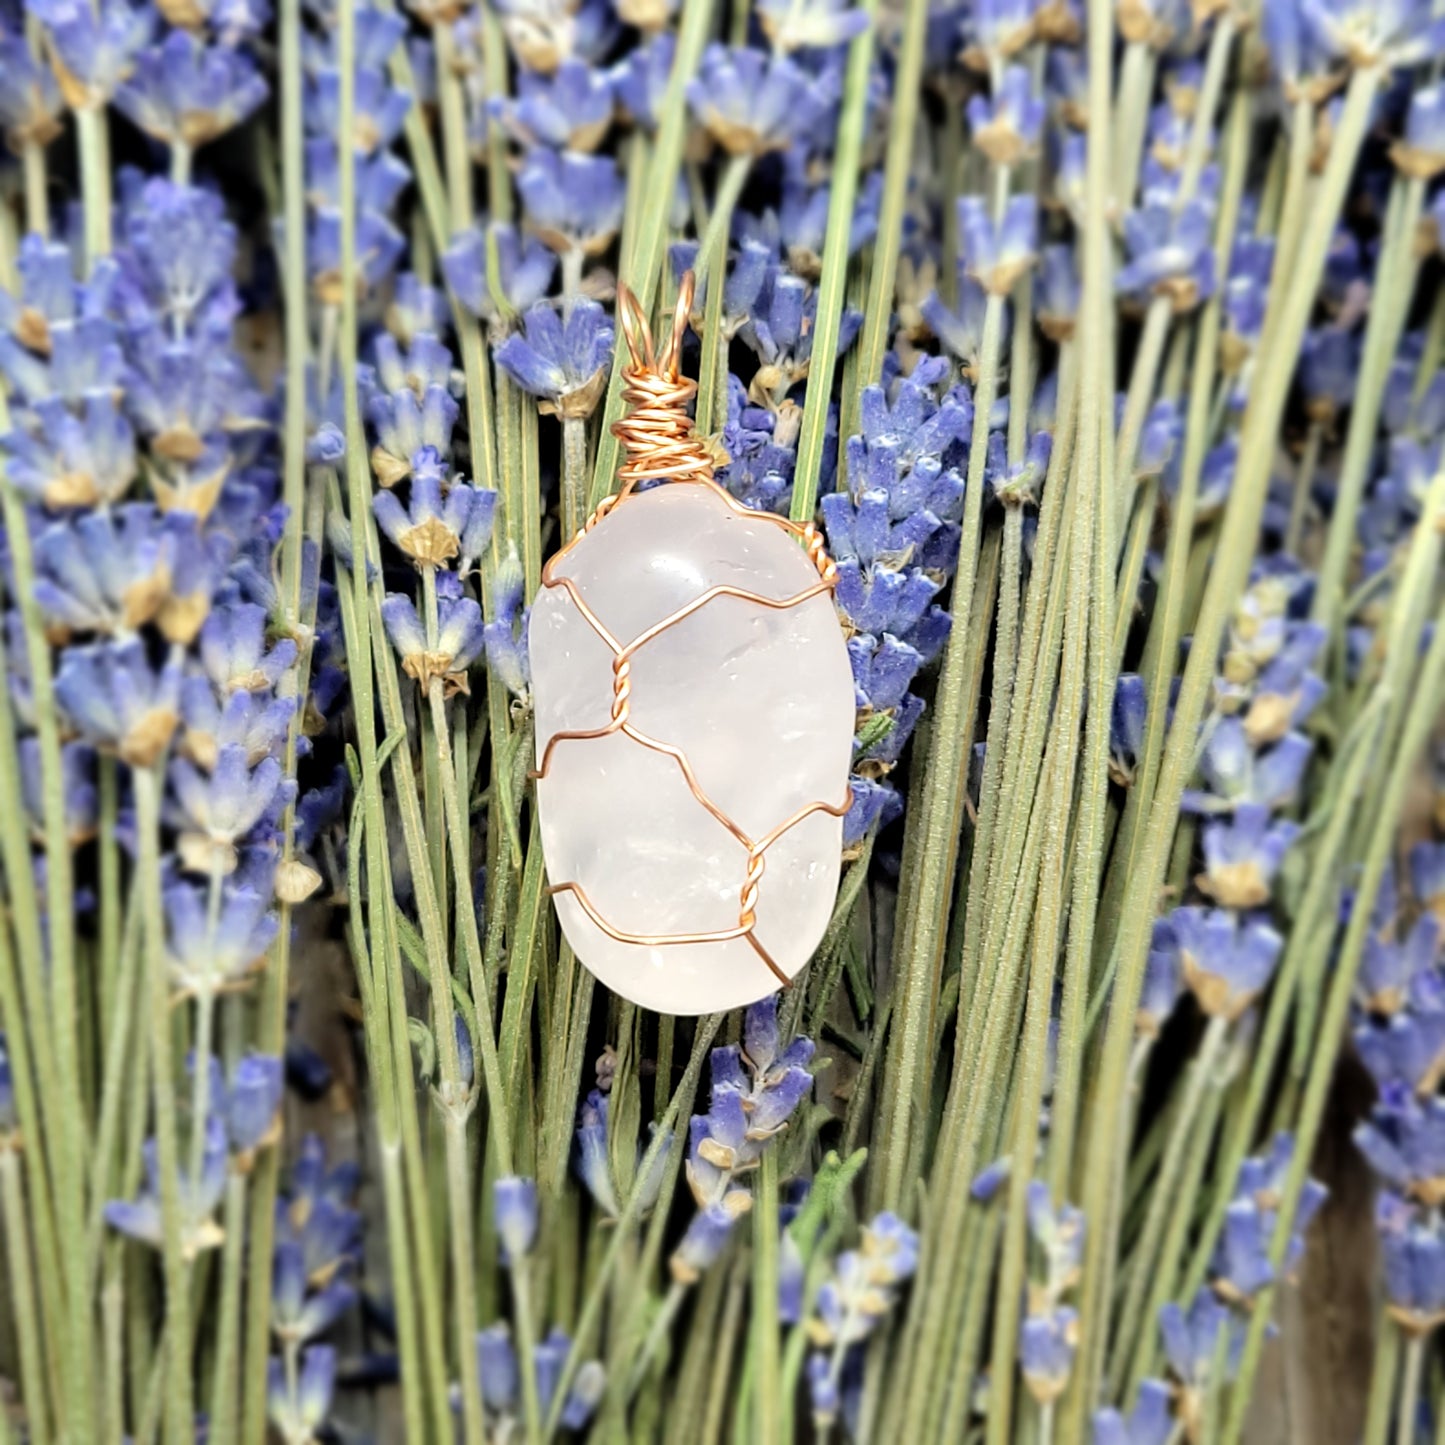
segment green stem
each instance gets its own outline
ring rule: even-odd
[[[532,1361],[537,1340],[537,1320],[532,1295],[527,1260],[517,1260],[512,1263],[510,1270],[519,1359],[528,1362]],[[538,1445],[542,1438],[542,1413],[538,1394],[535,1368],[523,1367],[521,1376],[527,1445]]]
[[[1131,206],[1136,189],[1156,68],[1156,57],[1148,42],[1132,41],[1125,46],[1119,74],[1119,95],[1114,126],[1114,144],[1111,194],[1121,211]],[[1092,122],[1096,114],[1091,104],[1090,110],[1092,142]]]
[[[144,1093],[146,1081],[132,1045],[132,1023],[141,983],[140,905],[134,892],[126,922],[125,937],[117,967],[116,1001],[106,1038],[104,1073],[100,1091],[101,1109],[90,1173],[91,1209],[86,1258],[87,1293],[93,1290],[104,1238],[103,1202],[116,1196],[117,1181],[114,1176],[122,1108],[137,1092]]]
[[[810,522],[815,514],[825,433],[837,360],[837,341],[843,313],[849,249],[863,139],[874,44],[874,16],[877,0],[863,0],[858,9],[868,17],[868,24],[851,43],[831,173],[830,194],[809,375],[795,464],[791,514],[793,521]]]
[[[1346,574],[1357,531],[1357,516],[1375,452],[1377,428],[1385,390],[1385,380],[1407,320],[1420,262],[1416,234],[1424,200],[1424,180],[1399,178],[1394,185],[1366,329],[1359,381],[1354,396],[1333,509],[1311,609],[1313,620],[1333,630],[1338,623],[1346,586]]]
[[[1123,524],[1129,515],[1136,478],[1134,470],[1142,429],[1153,398],[1173,314],[1172,302],[1166,296],[1157,296],[1150,302],[1135,356],[1116,446],[1116,468],[1114,480],[1115,535],[1122,538]]]
[[[587,425],[585,419],[568,416],[562,420],[563,444],[562,498],[561,513],[563,541],[569,541],[580,532],[587,515],[587,505],[589,490],[589,473],[587,457]]]
[[[673,196],[682,156],[684,139],[691,128],[685,90],[698,66],[704,44],[711,37],[716,7],[708,0],[684,0],[669,84],[658,113],[662,118],[655,137],[646,193],[651,198]],[[636,232],[629,273],[621,278],[632,288],[645,315],[651,315],[665,261],[668,205],[650,204]],[[623,415],[622,370],[627,364],[626,348],[618,345],[614,352],[613,365],[599,430],[589,505],[594,505],[612,490],[619,458],[618,443],[610,428]]]
[[[1382,880],[1389,865],[1399,817],[1420,756],[1436,724],[1445,674],[1445,610],[1442,606],[1423,665],[1410,687],[1409,666],[1418,649],[1418,632],[1401,637],[1391,656],[1396,662],[1380,685],[1387,693],[1411,699],[1398,749],[1386,747],[1393,764],[1377,803],[1359,886],[1352,903],[1350,919],[1330,983],[1318,1043],[1301,1101],[1290,1168],[1281,1194],[1278,1219],[1270,1249],[1270,1260],[1276,1271],[1281,1267],[1328,1096],[1339,1044],[1347,1027],[1352,993]],[[1224,1433],[1230,1445],[1238,1440],[1271,1309],[1274,1288],[1263,1290],[1254,1312],[1241,1361],[1234,1407]],[[1422,517],[1420,528],[1438,527],[1439,512]]]
[[[458,927],[469,970],[473,1006],[476,1010],[478,1037],[475,1042],[488,1099],[491,1132],[489,1142],[502,1174],[511,1174],[513,1137],[508,1096],[504,1087],[497,1048],[490,987],[484,971],[484,960],[469,876],[465,868],[455,868],[458,895]],[[440,679],[432,679],[429,689],[429,700],[448,838],[454,859],[464,859],[468,853],[467,821],[458,787]]]
[[[9,1266],[12,1305],[18,1336],[23,1396],[29,1438],[37,1445],[44,1445],[50,1439],[41,1351],[44,1338],[36,1298],[32,1265],[31,1244],[17,1147],[0,1140],[0,1216],[4,1222],[6,1245],[5,1255]]]
[[[854,347],[860,377],[867,385],[880,375],[894,306],[898,265],[902,242],[904,211],[915,162],[915,140],[923,88],[922,80],[929,20],[927,5],[905,6],[894,73],[891,110],[878,229],[873,245],[873,258],[862,327]],[[839,436],[847,438],[857,432],[857,399],[850,390],[844,394]],[[986,416],[988,412],[976,410],[976,415]]]
[[[471,226],[474,209],[471,157],[467,140],[467,127],[464,97],[459,83],[455,42],[450,21],[440,20],[431,28],[436,51],[437,95],[442,127],[444,161],[451,222],[455,234]],[[506,169],[504,165],[502,179],[506,181]]]
[[[914,1099],[931,1046],[942,950],[966,795],[973,718],[964,716],[975,575],[978,559],[988,428],[975,427],[970,452],[958,570],[953,583],[954,615],[935,701],[931,742],[920,795],[913,800],[921,828],[913,919],[894,949],[898,981],[893,1020],[895,1046],[885,1062],[882,1111],[876,1128],[881,1142],[871,1180],[875,1208],[897,1208],[905,1202],[908,1180],[917,1176],[922,1163],[915,1137]],[[1004,298],[991,294],[986,305],[975,413],[987,417],[997,394]]]
[[[101,1291],[105,1395],[102,1417],[105,1439],[122,1439],[124,1434],[124,1303],[123,1270],[118,1249],[107,1263],[105,1282]]]
[[[21,149],[24,180],[26,230],[48,240],[48,185],[45,146],[37,142],[28,140]]]
[[[171,1040],[172,1036],[171,995],[161,897],[160,846],[160,798],[164,777],[159,766],[133,770],[132,782],[136,806],[141,897],[145,915],[145,953],[150,1009],[150,1060],[163,1239],[162,1258],[165,1289],[165,1438],[168,1445],[189,1445],[194,1435],[193,1393],[188,1345],[191,1338],[189,1286],[189,1268],[183,1252],[183,1228],[195,1222],[183,1217],[180,1198],[179,1156]]]
[[[751,1212],[753,1236],[752,1267],[751,1352],[754,1387],[753,1392],[754,1427],[750,1438],[762,1445],[777,1445],[782,1406],[780,1384],[780,1358],[777,1321],[779,1277],[778,1196],[778,1151],[776,1147],[763,1150],[754,1207]]]
[[[67,1424],[82,1439],[93,1426],[93,1355],[89,1326],[91,1302],[82,1270],[85,1230],[85,1163],[88,1129],[80,1083],[72,847],[68,835],[58,704],[55,699],[50,651],[35,595],[35,569],[29,518],[18,494],[0,474],[0,495],[14,590],[24,632],[39,746],[46,868],[44,937],[37,911],[28,842],[24,842],[22,814],[5,829],[6,870],[12,881],[8,898],[16,916],[20,963],[24,980],[49,1135],[30,1140],[36,1158],[49,1162],[61,1281],[68,1289],[66,1368],[73,1389],[66,1403],[74,1416]],[[0,427],[9,426],[8,407],[0,394]],[[12,740],[14,723],[6,708],[5,732]],[[9,772],[11,760],[8,746],[0,763]],[[41,971],[44,960],[49,960],[48,987]]]
[[[556,1434],[568,1389],[598,1321],[612,1276],[642,1210],[644,1188],[663,1150],[670,1148],[680,1161],[687,1124],[683,1115],[685,1099],[690,1107],[707,1053],[723,1018],[715,1013],[699,1020],[688,1065],[671,1103],[638,1164],[630,1191],[595,1274],[591,1278],[564,1366],[558,1379],[545,1424],[545,1439]]]
[[[1304,451],[1296,470],[1293,482],[1290,511],[1283,550],[1286,556],[1298,557],[1309,509],[1309,503],[1315,477],[1323,438],[1323,424],[1317,420],[1312,420],[1307,433]]]
[[[1331,227],[1322,223],[1302,235],[1301,256],[1288,289],[1276,296],[1279,320],[1273,329],[1271,355],[1261,358],[1242,433],[1240,460],[1217,552],[1182,683],[1143,846],[1142,861],[1128,889],[1109,1019],[1100,1059],[1093,1127],[1086,1147],[1097,1158],[1110,1158],[1121,1145],[1115,1133],[1152,919],[1185,784],[1193,769],[1197,731],[1212,684],[1223,630],[1249,571],[1273,458],[1273,446],[1298,351],[1328,249]],[[1375,70],[1356,70],[1350,82],[1320,193],[1319,214],[1333,218],[1340,208],[1368,122],[1379,76]],[[1105,1302],[1100,1295],[1104,1241],[1096,1231],[1086,1242],[1081,1318],[1083,1338],[1100,1328]],[[1072,1388],[1060,1423],[1063,1445],[1082,1441],[1088,1393],[1081,1381]],[[1100,1217],[1107,1192],[1107,1171],[1095,1171],[1085,1179],[1085,1217]]]
[[[240,1318],[248,1175],[234,1170],[227,1179],[224,1215],[224,1233],[218,1329],[210,1405],[210,1439],[217,1445],[232,1445],[238,1426],[237,1386],[239,1371]]]
[[[1379,1332],[1375,1346],[1362,1445],[1386,1445],[1395,1398],[1395,1383],[1399,1367],[1401,1330],[1387,1314],[1382,1313]]]
[[[1396,1414],[1396,1432],[1395,1445],[1413,1445],[1417,1438],[1417,1420],[1424,1364],[1427,1335],[1419,1332],[1410,1332],[1405,1347],[1405,1355],[1398,1407]],[[1437,1411],[1440,1402],[1436,1400]]]
[[[111,216],[111,176],[107,111],[103,105],[83,106],[75,112],[80,165],[85,249],[88,268],[93,268],[96,262],[110,253],[112,247]]]
[[[1154,1272],[1142,1319],[1155,1322],[1160,1310],[1169,1299],[1180,1295],[1176,1287],[1188,1235],[1198,1211],[1201,1183],[1211,1157],[1225,1097],[1227,1080],[1221,1076],[1229,1071],[1226,1067],[1218,1069],[1208,1084],[1208,1092],[1198,1125],[1193,1129],[1190,1148],[1181,1172],[1174,1205],[1159,1254],[1159,1266]],[[1146,1328],[1140,1332],[1123,1397],[1135,1399],[1139,1384],[1153,1369],[1157,1354],[1157,1332]],[[1221,1171],[1217,1177],[1224,1180],[1238,1177]]]
[[[1162,1262],[1159,1256],[1166,1225],[1171,1218],[1182,1167],[1194,1139],[1196,1118],[1228,1035],[1229,1021],[1220,1015],[1212,1018],[1186,1077],[1183,1100],[1171,1127],[1159,1172],[1150,1188],[1149,1206],[1140,1238],[1130,1255],[1129,1282],[1118,1327],[1114,1333],[1109,1385],[1110,1398],[1119,1396],[1124,1386],[1124,1371],[1141,1325],[1147,1333],[1153,1320],[1142,1308]]]
[[[459,1363],[460,1391],[462,1400],[464,1432],[467,1445],[482,1445],[485,1435],[479,1372],[474,1366],[475,1332],[477,1327],[475,1258],[472,1225],[472,1204],[466,1133],[467,1108],[444,1100],[441,1104],[446,1140],[446,1165],[452,1246],[455,1335],[454,1350]],[[531,1357],[523,1355],[523,1371],[527,1371]]]
[[[733,215],[756,158],[750,153],[730,155],[719,179],[707,227],[699,247],[695,272],[696,285],[701,289],[708,277],[711,266],[725,262]]]

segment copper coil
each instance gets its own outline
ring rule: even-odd
[[[695,430],[689,408],[696,397],[697,384],[680,373],[680,352],[692,303],[694,282],[691,271],[682,279],[672,329],[665,347],[658,354],[649,324],[636,297],[624,284],[618,287],[618,312],[633,361],[623,369],[622,395],[629,413],[612,425],[612,433],[622,444],[628,458],[618,470],[621,495],[626,495],[637,483],[648,480],[709,481],[714,475],[713,457]]]

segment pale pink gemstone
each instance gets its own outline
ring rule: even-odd
[[[633,657],[630,723],[644,735],[685,752],[702,792],[751,840],[758,841],[809,803],[845,801],[854,723],[854,693],[846,649],[831,598],[823,593],[784,610],[729,596],[718,597],[642,646]],[[575,882],[611,927],[630,934],[671,935],[721,931],[738,926],[748,848],[697,801],[676,758],[615,734],[557,742],[538,792],[542,841],[550,883]],[[780,601],[816,585],[818,574],[800,545],[774,524],[736,512],[710,488],[673,483],[631,496],[581,539],[556,567],[622,646],[720,583]],[[773,992],[779,983],[745,938],[685,944],[641,944],[613,939],[589,918],[575,894],[561,891],[555,900],[565,935],[579,957],[605,985],[641,1006],[671,1014],[697,1014],[740,1007]],[[613,654],[561,586],[541,589],[532,610],[529,634],[539,766],[549,739],[559,732],[606,728],[612,715]],[[800,972],[823,936],[834,901],[840,864],[841,818],[815,811],[768,846],[756,912],[756,936],[788,978]]]

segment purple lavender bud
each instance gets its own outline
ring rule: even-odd
[[[373,451],[372,464],[382,487],[392,487],[405,478],[419,465],[432,468],[449,458],[452,436],[459,414],[458,404],[445,386],[432,383],[426,387],[420,399],[410,387],[373,397],[366,410],[377,437],[377,448]]]
[[[630,50],[611,70],[610,75],[617,104],[626,117],[648,130],[655,130],[665,100],[675,52],[675,38],[670,31],[663,30],[648,41]]]
[[[1110,741],[1110,775],[1115,781],[1127,787],[1133,781],[1136,762],[1143,745],[1146,721],[1147,691],[1142,677],[1132,673],[1121,673],[1117,679],[1111,714]]]
[[[565,322],[550,305],[534,305],[525,317],[525,334],[509,335],[496,350],[496,361],[520,388],[543,401],[542,410],[569,418],[584,418],[591,415],[603,393],[612,358],[614,331],[601,305],[585,298],[577,300]]]
[[[507,1414],[515,1409],[520,1387],[518,1361],[506,1323],[497,1323],[476,1334],[477,1367],[483,1399],[488,1409],[498,1414]]]
[[[356,1288],[344,1280],[335,1278],[314,1290],[308,1286],[304,1253],[300,1245],[291,1240],[277,1245],[273,1261],[272,1306],[273,1326],[280,1337],[305,1342],[320,1336],[357,1302],[358,1296]]]
[[[236,1064],[224,1102],[225,1122],[232,1150],[240,1154],[255,1149],[265,1141],[275,1125],[283,1088],[283,1070],[280,1058],[249,1053]]]
[[[1420,842],[1412,848],[1409,857],[1411,883],[1416,898],[1422,906],[1435,912],[1437,916],[1445,916],[1445,843]]]
[[[621,1215],[621,1209],[611,1172],[608,1136],[608,1100],[606,1095],[595,1090],[589,1093],[583,1105],[575,1137],[577,1147],[576,1170],[594,1201],[607,1217],[615,1219]]]
[[[96,780],[96,750],[84,742],[67,742],[61,748],[61,768],[66,840],[74,847],[79,847],[96,835],[98,817],[98,795]],[[20,779],[24,807],[35,831],[42,834],[44,827],[43,776],[38,737],[26,736],[19,741]]]
[[[238,868],[222,882],[219,914],[213,927],[209,922],[208,886],[175,879],[162,890],[168,928],[167,955],[174,988],[181,992],[199,992],[242,980],[261,963],[277,932],[278,923],[272,912],[274,859],[270,849],[242,849]]]
[[[610,245],[621,226],[625,187],[612,159],[574,154],[537,147],[528,154],[516,182],[531,226],[546,245],[560,254],[577,249],[586,255],[598,255]]]
[[[1146,1379],[1140,1383],[1133,1410],[1126,1417],[1112,1407],[1100,1410],[1093,1415],[1093,1445],[1169,1445],[1176,1432],[1176,1421],[1171,1411],[1172,1392],[1167,1384],[1155,1379]]]
[[[1237,1020],[1269,982],[1273,973],[1284,941],[1268,923],[1257,918],[1241,917],[1227,910],[1188,906],[1175,909],[1170,918],[1178,944],[1184,978],[1205,1014]]]
[[[975,1178],[970,1187],[970,1197],[980,1203],[989,1203],[993,1201],[1010,1178],[1012,1171],[1012,1156],[1003,1156],[986,1166]]]
[[[551,75],[540,75],[523,69],[518,72],[518,93],[515,100],[496,98],[489,108],[524,149],[540,145],[577,153],[595,152],[606,138],[613,117],[614,93],[609,75],[580,60],[568,58]]]
[[[67,648],[55,680],[55,695],[71,722],[91,743],[113,751],[132,766],[149,767],[163,754],[179,720],[181,674],[178,666],[170,662],[157,671],[152,669],[143,644],[137,639],[82,648]]]
[[[1186,1313],[1177,1303],[1168,1303],[1159,1310],[1159,1324],[1165,1352],[1171,1368],[1186,1390],[1208,1389],[1215,1354],[1221,1333],[1228,1337],[1222,1383],[1227,1383],[1236,1373],[1244,1341],[1243,1322],[1207,1288],[1201,1288]]]
[[[132,7],[124,0],[105,0],[104,4],[92,5],[86,0],[27,0],[26,10],[45,26],[53,47],[68,76],[68,103],[75,107],[101,105],[113,95],[119,83],[130,73],[136,53],[148,42],[156,17],[148,7]]]
[[[836,72],[828,71],[821,77],[814,77],[785,56],[738,46],[730,47],[714,43],[705,51],[697,73],[687,86],[688,103],[698,121],[729,155],[756,155],[784,149],[794,140],[814,128],[835,107],[839,95]]]
[[[1032,194],[1014,196],[1009,199],[1002,220],[995,224],[982,196],[963,196],[957,202],[960,248],[969,275],[990,295],[1007,296],[1021,277],[1033,266],[1037,249],[1038,216],[1036,199]]]
[[[1115,287],[1122,294],[1163,296],[1170,300],[1176,311],[1187,311],[1210,297],[1214,288],[1214,261],[1211,246],[1212,221],[1208,206],[1196,199],[1177,209],[1169,202],[1147,200],[1143,206],[1125,215],[1124,232],[1129,262],[1115,277]]]
[[[1071,1307],[1061,1306],[1042,1314],[1029,1315],[1020,1323],[1018,1349],[1021,1372],[1030,1392],[1041,1404],[1057,1401],[1067,1387],[1078,1342],[1078,1312]]]
[[[221,45],[208,45],[186,30],[172,29],[161,44],[140,52],[131,75],[115,92],[114,105],[146,134],[169,145],[195,147],[208,143],[245,121],[267,98],[267,84],[245,51]]]
[[[536,1240],[538,1225],[537,1191],[535,1181],[529,1178],[513,1176],[495,1180],[494,1187],[493,1218],[495,1228],[502,1245],[504,1263],[512,1267],[530,1254]]]
[[[523,606],[523,570],[515,552],[509,552],[497,568],[494,578],[494,619],[485,626],[485,643],[487,662],[492,673],[514,697],[525,700],[530,694],[530,667],[527,640],[527,633],[530,610]]]
[[[814,1351],[809,1354],[806,1370],[814,1421],[819,1428],[829,1426],[836,1419],[840,1406],[839,1388],[832,1375],[830,1357],[826,1352]]]
[[[1168,918],[1154,921],[1136,1027],[1142,1036],[1157,1038],[1164,1024],[1172,1014],[1180,995],[1182,985],[1180,956],[1175,931]]]
[[[858,847],[869,832],[880,825],[890,804],[898,800],[893,786],[853,775],[849,780],[853,799],[843,824],[843,845],[845,849]]]
[[[178,1179],[182,1250],[189,1259],[221,1243],[224,1237],[212,1218],[225,1190],[228,1154],[225,1127],[214,1115],[207,1122],[200,1172],[195,1177],[183,1171]],[[145,1175],[140,1192],[134,1201],[109,1201],[104,1208],[105,1221],[117,1231],[160,1251],[164,1240],[161,1216],[159,1163],[156,1140],[146,1140],[142,1151]]]
[[[1300,831],[1299,826],[1287,820],[1271,821],[1269,810],[1261,804],[1247,803],[1238,806],[1232,818],[1213,821],[1204,826],[1202,847],[1206,866],[1199,885],[1226,908],[1241,909],[1260,907],[1269,901],[1272,884],[1287,852]]]
[[[17,1127],[13,1082],[13,1075],[3,1032],[0,1032],[0,1138],[14,1132]]]
[[[606,1384],[605,1368],[600,1361],[592,1360],[581,1364],[575,1374],[559,1418],[562,1429],[573,1431],[584,1430],[592,1418],[605,1392]]]
[[[295,780],[284,779],[282,764],[269,755],[251,769],[246,748],[236,743],[221,747],[209,777],[184,758],[171,763],[168,776],[175,803],[172,822],[196,838],[196,852],[187,859],[199,863],[212,856],[223,863],[234,858],[234,849],[254,832],[273,826],[295,795]]]
[[[1385,1288],[1391,1314],[1410,1334],[1426,1335],[1445,1320],[1445,1240],[1438,1211],[1422,1211],[1387,1191],[1381,1194],[1376,1209],[1376,1224],[1384,1257]]]
[[[1045,1257],[1049,1286],[1052,1294],[1059,1294],[1076,1282],[1081,1267],[1085,1236],[1084,1216],[1078,1208],[1066,1204],[1056,1208],[1047,1185],[1042,1180],[1031,1180],[1028,1188],[1026,1202],[1028,1223],[1031,1236]]]
[[[23,34],[0,35],[0,127],[19,144],[45,144],[60,132],[59,115],[62,106],[59,90],[50,68],[38,62]]]
[[[678,1246],[670,1258],[670,1269],[674,1280],[685,1285],[691,1285],[718,1260],[730,1237],[738,1216],[737,1211],[719,1203],[706,1206],[695,1214]]]
[[[487,233],[496,243],[498,284],[507,304],[522,313],[543,299],[551,284],[556,267],[555,255],[539,241],[509,225],[494,222]],[[442,266],[448,281],[465,305],[479,315],[491,319],[497,313],[494,301],[487,289],[485,244],[480,231],[464,232],[443,255]]]

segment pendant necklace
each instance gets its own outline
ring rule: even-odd
[[[692,1015],[743,1007],[790,983],[823,938],[836,897],[855,719],[854,687],[843,634],[831,599],[837,574],[817,527],[741,506],[715,479],[713,458],[687,412],[698,387],[680,371],[682,341],[692,307],[693,277],[683,281],[670,334],[660,352],[636,297],[619,285],[618,310],[631,358],[622,373],[627,414],[612,428],[627,453],[618,486],[544,568],[528,631],[536,721],[537,806],[549,886],[567,942],[601,983],[636,1004],[665,1014]]]

